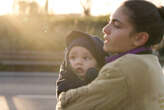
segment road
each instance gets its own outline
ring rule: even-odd
[[[0,72],[0,110],[55,110],[56,102],[55,92],[56,88],[55,87],[55,83],[57,79],[57,75],[56,73],[40,72]]]
[[[55,110],[56,102],[55,90],[56,91],[55,83],[57,79],[57,73],[43,72],[0,72],[0,110]],[[164,72],[164,67],[163,70]]]

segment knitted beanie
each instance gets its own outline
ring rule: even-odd
[[[100,40],[100,38],[92,36],[83,32],[77,31],[72,31],[66,38],[66,44],[67,48],[66,59],[68,59],[68,55],[72,47],[77,46],[81,46],[85,48],[90,51],[90,52],[96,60],[98,64],[99,67],[102,67],[105,63],[105,56],[107,56],[107,54],[103,49],[103,42],[104,41]],[[67,62],[68,64],[68,61]]]

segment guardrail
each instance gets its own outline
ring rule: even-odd
[[[56,67],[60,65],[64,57],[64,52],[52,52],[48,51],[44,52],[38,51],[0,51],[0,65],[14,67],[19,67],[17,66],[26,67],[46,67],[50,66],[52,67]]]

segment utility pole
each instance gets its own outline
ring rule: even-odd
[[[15,13],[16,13],[16,9],[18,2],[17,0],[13,0],[12,8],[12,12]]]
[[[85,16],[90,16],[91,6],[91,0],[80,0],[81,5],[83,9],[83,12]]]
[[[45,13],[48,14],[48,0],[46,0],[45,5]]]

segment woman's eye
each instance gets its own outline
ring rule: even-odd
[[[114,23],[114,27],[119,28],[120,28],[120,26],[115,24]]]
[[[112,22],[113,21],[109,22],[110,25],[116,28],[120,28],[120,25],[116,22],[114,21]]]
[[[120,28],[119,24],[117,23],[112,23],[112,27],[113,26],[117,28]]]

